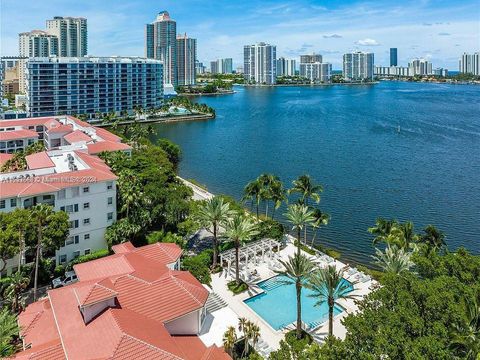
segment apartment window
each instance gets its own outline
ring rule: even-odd
[[[70,236],[66,239],[65,244],[67,246],[73,244],[74,242],[73,236]]]
[[[79,221],[77,220],[73,220],[69,222],[69,227],[70,229],[74,228],[78,228],[79,224]]]
[[[60,207],[60,210],[69,213],[78,212],[78,204],[73,204],[71,205],[67,205],[66,207],[64,206]]]
[[[0,200],[0,209],[4,209],[6,207],[5,200]]]
[[[67,261],[67,256],[65,255],[60,255],[59,258],[59,263],[63,264],[64,263]]]
[[[107,220],[109,221],[113,220],[113,212],[109,212],[108,214],[107,212]]]
[[[108,205],[112,205],[113,203],[113,197],[108,197],[107,202]]]
[[[79,187],[74,187],[70,190],[72,191],[72,197],[76,197],[79,196]]]
[[[11,200],[10,198],[10,206],[12,207],[16,207],[17,205],[17,200],[16,198],[12,198]]]
[[[90,254],[91,250],[89,249],[85,249],[84,252],[85,256],[86,255]]]
[[[84,240],[89,240],[90,238],[90,234],[84,234]]]
[[[89,209],[90,208],[90,204],[91,203],[87,202],[83,204],[83,209]]]
[[[73,252],[73,259],[78,258],[80,255],[80,251],[77,251]]]
[[[89,187],[87,186],[88,187],[83,187],[83,193],[89,193]]]
[[[58,194],[58,199],[65,199],[66,197],[66,191],[67,190],[63,189],[59,191]]]
[[[75,235],[74,238],[74,243],[77,244],[79,243],[79,235]]]
[[[84,219],[83,220],[83,224],[85,225],[89,225],[90,223],[90,218],[86,218]]]
[[[111,190],[113,187],[113,182],[109,181],[111,182],[107,182],[107,190]]]

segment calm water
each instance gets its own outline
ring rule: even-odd
[[[320,230],[319,238],[322,243],[341,251],[345,258],[356,261],[368,261],[373,250],[367,228],[372,225],[377,217],[395,217],[401,220],[411,219],[419,230],[428,223],[433,223],[446,233],[449,247],[454,248],[462,245],[475,252],[480,252],[480,86],[384,82],[374,86],[360,86],[249,88],[238,87],[235,95],[200,98],[217,110],[217,119],[211,121],[176,123],[158,125],[158,136],[171,139],[182,147],[184,156],[180,171],[183,177],[196,179],[207,186],[211,192],[229,194],[240,199],[245,184],[263,172],[270,172],[279,176],[288,186],[299,174],[306,173],[325,186],[320,206],[332,216],[330,224]]]
[[[286,285],[283,282],[289,279],[280,275],[274,277],[259,283],[258,286],[265,291],[265,292],[245,300],[244,302],[260,316],[270,324],[272,328],[278,330],[296,321],[296,289],[294,283]],[[318,301],[318,297],[310,297],[314,292],[308,288],[303,288],[301,297],[302,309],[302,320],[309,326],[315,326],[327,320],[328,318],[328,306],[327,302],[322,302],[319,306],[315,306]],[[334,316],[340,314],[343,310],[340,306],[334,306]],[[350,288],[349,293],[354,287],[344,278],[343,283]]]

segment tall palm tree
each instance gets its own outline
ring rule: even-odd
[[[462,325],[455,325],[451,335],[450,347],[455,350],[456,353],[463,358],[469,360],[478,360],[480,357],[480,306],[478,293],[476,293],[473,298],[467,300],[465,305],[467,318],[467,323]]]
[[[316,208],[313,211],[314,222],[313,222],[312,226],[314,230],[314,236],[312,237],[311,246],[315,245],[314,244],[317,233],[317,231],[320,227],[321,226],[327,225],[330,219],[330,216],[326,213],[322,212],[320,209]]]
[[[356,295],[351,294],[352,289],[349,283],[343,281],[343,271],[337,271],[335,266],[330,265],[326,268],[320,268],[309,278],[307,286],[314,292],[308,296],[318,298],[318,300],[314,306],[318,306],[326,302],[327,302],[329,310],[329,336],[333,336],[333,317],[334,307],[340,299],[349,299],[356,298]]]
[[[229,219],[227,221],[225,225],[225,231],[224,235],[232,241],[234,245],[235,249],[235,264],[236,270],[235,279],[237,284],[240,285],[239,268],[239,250],[242,245],[251,238],[258,233],[257,226],[252,220],[244,215],[245,214],[236,213]]]
[[[397,239],[392,241],[393,244],[398,243],[399,246],[405,249],[412,248],[417,243],[419,239],[419,235],[415,233],[413,224],[410,220],[402,224],[399,224],[398,228],[398,232]],[[394,231],[393,234],[397,234],[397,231]]]
[[[424,234],[420,236],[420,241],[427,246],[428,251],[437,251],[446,246],[445,238],[445,234],[441,231],[437,229],[434,225],[429,225],[423,230]]]
[[[287,198],[286,194],[286,190],[285,190],[281,181],[277,179],[271,186],[271,200],[273,201],[272,218],[274,220],[275,212]]]
[[[261,186],[258,180],[254,180],[252,181],[251,181],[245,186],[244,191],[244,195],[242,199],[242,201],[250,200],[251,202],[251,206],[253,209],[253,204],[255,201],[256,207],[256,213],[257,219],[259,216],[259,208],[260,198]]]
[[[11,306],[11,311],[14,313],[19,313],[22,309],[21,299],[21,295],[26,288],[27,288],[30,281],[29,277],[24,277],[20,271],[18,271],[11,277],[9,286],[5,289],[4,293],[4,297],[8,300]]]
[[[292,256],[286,261],[279,260],[285,269],[281,271],[276,271],[279,275],[283,275],[285,279],[280,281],[284,284],[289,285],[294,284],[296,289],[297,314],[296,333],[297,340],[302,338],[302,318],[301,295],[302,289],[314,269],[314,264],[305,256],[298,253],[292,257]]]
[[[288,206],[287,213],[283,214],[286,216],[288,222],[292,223],[292,230],[296,230],[297,234],[297,253],[300,254],[301,238],[301,231],[305,226],[312,225],[315,220],[313,213],[306,205],[296,204]]]
[[[227,328],[227,329],[223,336],[223,346],[226,352],[233,358],[233,351],[235,344],[237,341],[237,336],[236,332],[235,327],[231,326]]]
[[[384,253],[380,249],[376,249],[376,255],[372,256],[375,261],[375,263],[383,269],[383,271],[395,274],[397,275],[410,270],[414,264],[410,259],[411,257],[411,253],[406,251],[407,250],[403,248],[399,248],[395,245],[388,245]]]
[[[33,298],[35,302],[37,299],[38,272],[43,242],[43,234],[44,228],[48,223],[49,219],[54,213],[53,207],[45,204],[38,204],[33,207],[32,216],[36,224],[37,243],[36,246],[35,268],[34,283],[34,287]]]
[[[223,198],[216,196],[203,203],[199,208],[196,217],[200,224],[213,234],[213,260],[212,269],[216,268],[218,256],[218,233],[219,227],[225,223],[232,214],[229,204],[223,201]]]
[[[279,182],[279,178],[276,176],[272,174],[264,173],[259,176],[257,180],[260,183],[261,187],[260,196],[261,200],[263,200],[265,204],[265,216],[268,216],[269,207],[269,203],[272,199],[272,187],[274,184]]]
[[[299,200],[301,204],[308,206],[309,204],[309,199],[311,199],[316,203],[320,203],[320,193],[323,192],[323,187],[318,184],[314,184],[310,176],[305,174],[300,176],[295,180],[293,180],[293,187],[289,190],[289,194],[293,193],[297,193],[301,196]]]
[[[377,218],[375,226],[368,228],[368,232],[375,236],[373,240],[374,246],[380,242],[387,242],[387,240],[391,234],[394,227],[398,225],[397,221],[393,219],[391,220],[387,220],[383,218]]]

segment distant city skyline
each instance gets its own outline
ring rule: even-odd
[[[45,28],[45,20],[58,16],[86,17],[89,25],[88,53],[97,56],[144,56],[144,28],[159,11],[167,10],[176,21],[181,33],[186,32],[197,39],[198,60],[205,63],[217,58],[233,58],[234,68],[243,63],[243,46],[263,41],[277,45],[277,57],[294,58],[313,52],[323,55],[324,61],[332,63],[334,69],[341,69],[343,54],[355,50],[375,52],[375,65],[389,66],[389,48],[398,48],[398,66],[406,66],[413,58],[426,58],[436,66],[457,70],[459,59],[464,52],[471,53],[478,51],[480,46],[479,8],[477,0],[469,0],[459,3],[452,0],[434,1],[410,1],[401,5],[389,0],[378,3],[363,1],[346,1],[339,3],[331,0],[319,1],[285,1],[280,3],[268,0],[260,3],[249,0],[237,3],[218,4],[206,1],[165,1],[160,5],[154,2],[129,0],[120,2],[108,0],[99,3],[92,0],[80,2],[52,0],[47,3],[28,0],[19,3],[12,0],[2,0],[1,23],[1,55],[18,55],[18,33]]]

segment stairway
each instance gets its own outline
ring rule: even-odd
[[[260,287],[264,290],[266,291],[270,291],[275,289],[283,285],[285,285],[276,277],[274,277],[262,283]]]
[[[206,308],[209,313],[211,313],[220,309],[228,306],[227,302],[217,294],[213,292],[211,292],[207,300],[206,304]]]

